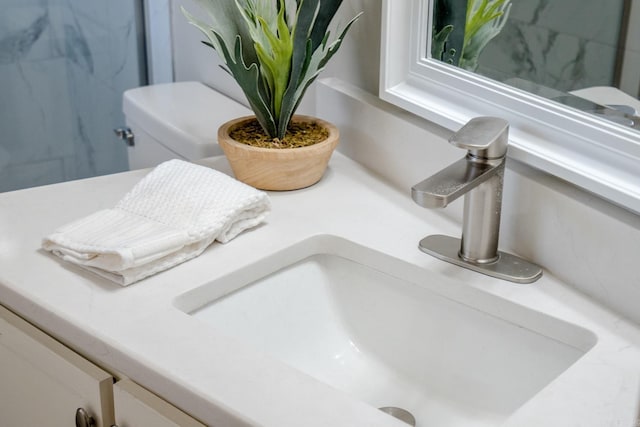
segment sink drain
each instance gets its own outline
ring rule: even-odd
[[[379,410],[400,420],[404,422],[413,427],[417,426],[416,425],[416,421],[414,416],[409,412],[401,408],[395,407],[383,407],[378,409]]]

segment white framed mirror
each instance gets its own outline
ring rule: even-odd
[[[589,114],[560,103],[443,62],[430,57],[434,0],[383,0],[382,56],[380,94],[381,98],[453,131],[457,129],[473,117],[490,115],[505,118],[511,124],[509,156],[581,187],[633,212],[640,213],[640,130],[637,122],[630,125],[616,123],[600,115]]]

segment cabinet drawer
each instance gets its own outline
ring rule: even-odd
[[[6,309],[0,305],[0,425],[4,427],[67,427],[74,426],[77,408],[82,408],[94,418],[96,427],[109,427],[114,423],[113,410],[113,377],[109,374]]]

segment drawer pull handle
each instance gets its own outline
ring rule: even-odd
[[[75,423],[76,427],[95,427],[96,425],[95,420],[88,414],[86,410],[82,408],[78,408],[76,412]]]

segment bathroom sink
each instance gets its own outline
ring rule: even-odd
[[[412,413],[419,426],[496,426],[573,364],[596,343],[596,336],[589,331],[507,301],[354,243],[333,236],[319,236],[298,244],[235,273],[179,297],[175,306],[219,330],[339,390],[376,407],[399,407]]]

